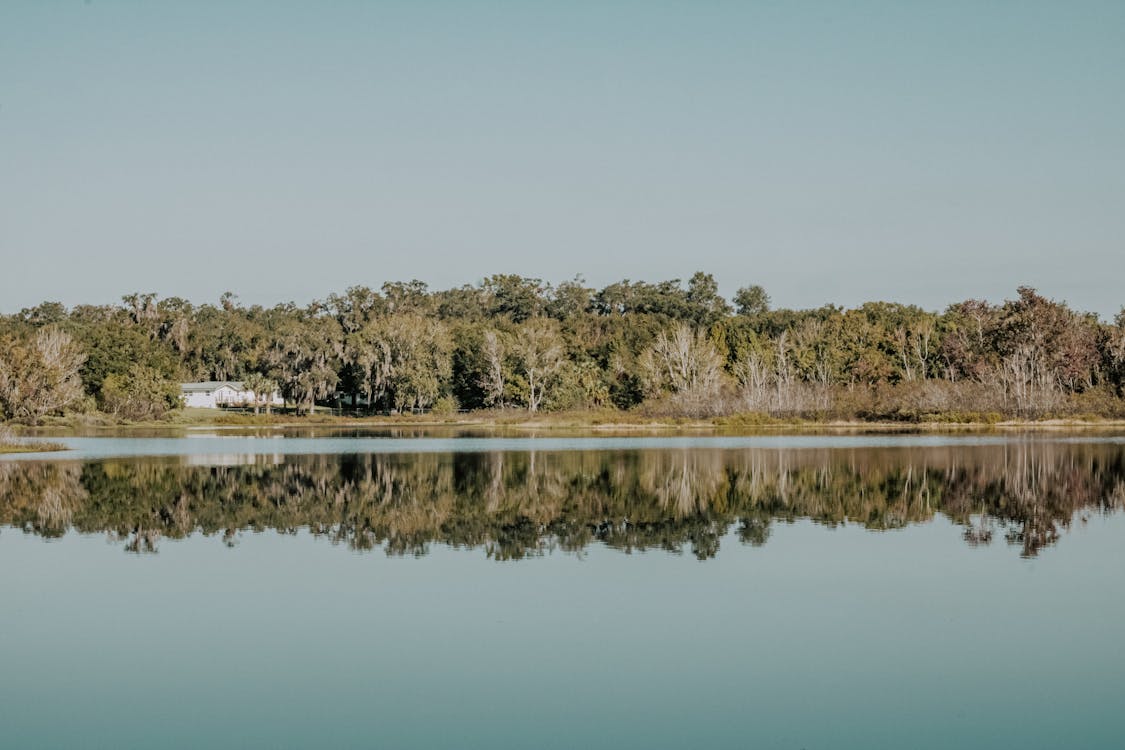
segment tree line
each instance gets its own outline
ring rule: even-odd
[[[358,285],[308,305],[244,306],[229,292],[215,304],[198,304],[145,292],[126,295],[120,305],[64,305],[51,301],[0,318],[0,412],[7,418],[33,422],[51,413],[100,411],[127,419],[154,419],[179,407],[180,381],[240,380],[261,395],[278,388],[292,408],[311,413],[318,404],[357,413],[513,409],[532,412],[584,409],[636,410],[646,414],[700,417],[752,413],[783,417],[895,419],[1125,415],[1125,309],[1110,323],[1020,286],[1015,297],[995,305],[981,300],[958,301],[939,313],[900,303],[869,302],[854,308],[774,309],[761,286],[745,286],[728,302],[709,273],[698,272],[687,281],[618,282],[597,290],[577,278],[557,285],[518,275],[494,275],[477,284],[433,292],[421,281],[384,283],[378,290]]]
[[[554,549],[578,552],[595,543],[624,551],[659,549],[711,559],[732,530],[743,544],[766,544],[774,525],[805,519],[828,526],[855,524],[877,531],[930,522],[939,513],[961,526],[963,539],[972,546],[1004,541],[1027,557],[1056,542],[1075,519],[1125,509],[1125,447],[1112,444],[1028,442],[988,446],[862,450],[646,451],[610,452],[312,455],[277,458],[247,455],[245,465],[214,466],[162,461],[0,462],[0,524],[51,538],[71,531],[112,534],[130,551],[155,551],[161,538],[180,539],[196,533],[219,536],[233,545],[242,530],[293,533],[300,529],[359,550],[382,548],[390,555],[423,555],[432,543],[480,549],[496,560],[512,560]]]

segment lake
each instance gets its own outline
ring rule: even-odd
[[[1125,742],[1125,645],[1125,439],[1114,435],[825,435],[729,437],[501,437],[382,433],[280,435],[265,431],[180,437],[62,438],[72,451],[0,458],[0,747],[16,747],[759,748],[1120,748]]]

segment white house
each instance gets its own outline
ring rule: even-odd
[[[246,389],[242,381],[208,381],[204,382],[181,383],[181,399],[186,407],[217,408],[227,406],[254,406],[255,393]],[[267,398],[261,397],[262,406],[267,402],[271,405],[281,406],[285,403],[279,392],[275,391]]]

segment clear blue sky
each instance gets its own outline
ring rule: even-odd
[[[558,282],[581,272],[596,287],[624,278],[654,280],[712,271],[727,295],[750,283],[764,284],[778,305],[856,304],[869,298],[916,302],[933,309],[966,297],[1009,298],[1020,283],[1108,317],[1125,302],[1125,2],[470,2],[23,2],[3,0],[0,14],[0,312],[43,301],[109,303],[134,290],[213,301],[230,288],[246,303],[305,302],[351,285],[420,278],[436,288],[475,282],[494,272],[514,272]]]

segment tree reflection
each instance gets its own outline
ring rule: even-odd
[[[926,522],[941,513],[964,527],[964,540],[975,547],[1003,539],[1029,557],[1057,541],[1078,513],[1107,513],[1125,506],[1125,445],[1029,442],[991,446],[875,449],[708,450],[292,456],[283,460],[249,459],[242,465],[201,466],[174,459],[111,460],[85,463],[35,462],[0,464],[0,524],[53,538],[70,530],[107,533],[133,552],[156,551],[162,538],[178,539],[200,531],[234,545],[241,531],[296,532],[299,528],[357,550],[383,549],[389,555],[425,555],[432,544],[481,549],[493,560],[515,560],[556,549],[579,552],[596,542],[625,552],[659,549],[711,559],[732,529],[742,543],[759,546],[769,541],[772,524],[807,519],[828,526],[856,524],[871,530],[889,530]]]

